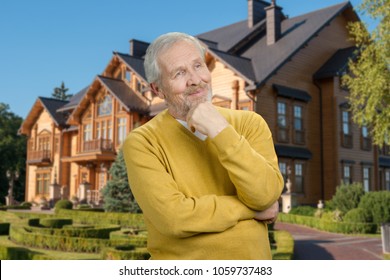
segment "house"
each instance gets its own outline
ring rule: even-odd
[[[366,191],[390,190],[390,147],[380,149],[372,144],[365,127],[360,128],[352,122],[347,100],[348,92],[340,85],[340,78],[347,69],[348,59],[354,56],[354,44],[349,39],[347,22],[359,20],[350,3],[346,2],[289,19],[274,1],[248,0],[248,19],[224,27],[197,35],[207,50],[206,61],[212,75],[213,103],[219,106],[242,110],[252,110],[262,115],[272,131],[280,169],[284,176],[292,182],[291,190],[298,204],[315,204],[320,200],[326,200],[331,198],[340,182],[362,182]],[[68,102],[39,97],[21,127],[19,132],[28,136],[26,201],[34,201],[43,196],[49,199],[55,199],[49,188],[55,183],[61,187],[61,197],[69,198],[74,196],[97,204],[101,202],[100,191],[109,178],[108,171],[127,133],[147,121],[165,108],[165,104],[151,93],[146,80],[143,65],[143,57],[149,43],[131,39],[129,54],[115,52],[103,72]]]

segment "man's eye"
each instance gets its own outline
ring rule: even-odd
[[[202,67],[202,64],[199,63],[195,65],[195,68],[198,69]]]
[[[177,72],[176,73],[174,77],[176,77],[174,78],[179,77],[185,74],[185,71],[183,70],[181,70]]]

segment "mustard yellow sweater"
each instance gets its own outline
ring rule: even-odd
[[[253,220],[255,211],[264,210],[280,197],[283,185],[283,180],[279,170],[271,134],[265,121],[257,113],[217,108],[226,119],[231,124],[214,138],[203,141],[195,136],[165,110],[144,125],[132,131],[125,140],[123,147],[129,182],[133,193],[143,212],[148,231],[148,249],[153,259],[270,259],[271,255],[266,224]]]

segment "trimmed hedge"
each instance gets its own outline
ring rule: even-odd
[[[278,221],[303,225],[321,230],[332,232],[349,234],[356,233],[376,233],[378,229],[378,225],[373,223],[356,223],[338,222],[328,221],[320,219],[313,217],[302,216],[290,214],[279,213],[278,217]]]
[[[72,209],[73,207],[73,203],[71,201],[64,199],[57,201],[54,207],[55,208],[55,212],[58,212],[59,209]]]
[[[111,244],[109,239],[88,238],[74,237],[55,235],[34,232],[28,231],[29,227],[21,225],[12,224],[10,228],[10,239],[14,242],[21,245],[32,247],[36,247],[44,249],[56,250],[61,251],[77,252],[94,253],[99,253],[102,248],[112,245]],[[46,230],[53,231],[56,229],[35,228],[35,230]]]
[[[137,249],[133,246],[129,245],[125,246],[117,246],[113,248],[105,248],[102,252],[102,259],[105,260],[147,260],[150,258],[150,254],[148,253],[146,249]]]
[[[44,254],[34,252],[26,248],[13,246],[13,247],[0,246],[0,259],[3,260],[49,260],[50,258]]]
[[[85,224],[112,224],[119,225],[123,227],[141,228],[141,229],[145,228],[145,224],[144,219],[142,214],[124,213],[116,213],[106,212],[102,213],[98,212],[93,212],[86,209],[88,211],[84,211],[84,209],[75,210],[60,209],[57,214],[58,217],[63,217],[72,219],[74,223]]]
[[[137,247],[146,247],[147,245],[147,232],[136,232],[134,235],[134,231],[133,231],[129,229],[123,229],[125,230],[111,232],[110,235],[110,239],[114,242],[120,241],[120,243],[133,245]]]
[[[40,225],[44,227],[49,228],[61,229],[63,226],[68,225],[72,225],[73,221],[70,219],[64,219],[50,218],[46,218],[44,219],[40,219]]]
[[[9,235],[9,233],[10,223],[0,223],[0,235]]]

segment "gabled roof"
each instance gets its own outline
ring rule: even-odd
[[[127,111],[134,111],[142,113],[148,113],[148,107],[147,100],[145,99],[135,92],[122,80],[111,78],[106,77],[98,75],[83,96],[69,118],[68,124],[74,124],[78,123],[75,120],[79,118],[83,114],[84,110],[88,107],[90,102],[90,98],[94,96],[100,87],[104,87],[112,96],[116,98]]]
[[[220,51],[215,49],[209,48],[208,51],[215,57],[216,57],[222,61],[234,71],[248,81],[246,82],[253,84],[256,78],[255,75],[253,67],[252,62],[250,59],[240,56],[233,55],[225,52]]]
[[[226,52],[244,57],[247,60],[251,61],[253,71],[247,71],[248,67],[248,62],[242,65],[231,63],[236,65],[232,68],[236,69],[237,74],[245,75],[247,80],[252,80],[257,84],[263,83],[297,52],[310,40],[315,36],[330,22],[336,17],[347,9],[352,7],[349,2],[344,2],[339,4],[289,19],[283,19],[281,27],[281,37],[277,42],[272,45],[267,45],[265,29],[266,22],[264,19],[251,28],[248,27],[247,21],[243,21],[205,33],[196,36],[202,40],[215,55],[217,49],[221,52]],[[353,11],[353,15],[357,18],[356,14]],[[226,58],[228,65],[229,61]]]
[[[54,123],[57,127],[64,127],[66,124],[66,114],[56,111],[61,107],[69,102],[57,99],[44,97],[38,97],[32,108],[26,118],[23,122],[19,130],[19,133],[24,134],[28,134],[36,122],[43,110],[46,110],[52,119]]]
[[[221,51],[228,52],[233,51],[235,46],[239,45],[242,42],[256,35],[260,32],[264,30],[265,24],[265,20],[262,20],[250,28],[248,25],[247,19],[239,22],[204,33],[197,35],[196,37],[211,47],[217,48]]]
[[[144,59],[139,57],[131,56],[130,55],[117,52],[114,52],[114,54],[118,56],[126,65],[140,76],[144,81],[145,82],[147,82],[143,63],[144,63]]]
[[[114,79],[101,76],[97,76],[97,80],[98,80],[108,89],[111,94],[115,96],[128,111],[136,111],[142,113],[148,112],[148,106],[145,100],[136,93],[122,80]]]
[[[75,108],[86,93],[89,87],[90,86],[88,86],[84,88],[76,94],[71,97],[68,103],[58,109],[57,108],[57,112],[61,112],[71,110]]]
[[[336,52],[314,75],[315,80],[316,79],[320,79],[332,77],[339,76],[343,75],[346,71],[348,67],[348,63],[351,58],[353,59],[356,55],[357,48],[355,47],[351,47],[349,48],[341,49]]]

